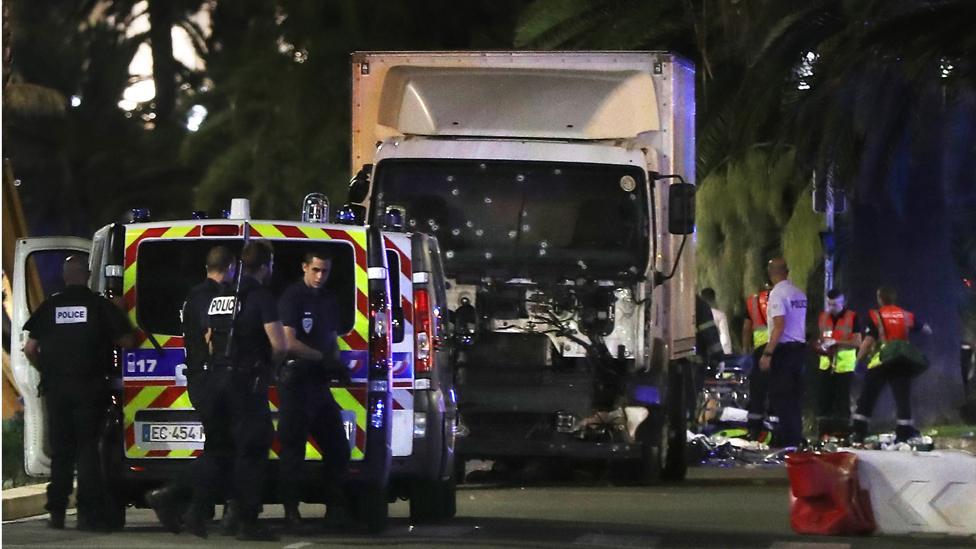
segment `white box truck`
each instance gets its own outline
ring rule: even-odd
[[[695,100],[693,63],[666,52],[496,52],[359,52],[352,54],[352,179],[348,198],[373,222],[436,235],[444,254],[453,336],[434,340],[434,347],[450,347],[455,362],[460,419],[457,448],[459,458],[521,461],[531,458],[616,461],[646,481],[683,477],[690,359],[695,352],[694,239]]]

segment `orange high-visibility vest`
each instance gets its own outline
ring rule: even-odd
[[[869,315],[878,330],[880,345],[876,346],[876,351],[868,365],[868,369],[873,368],[881,364],[880,351],[888,341],[908,341],[909,331],[914,327],[914,314],[897,306],[889,305],[882,307],[878,310],[870,310]]]
[[[753,331],[753,344],[754,348],[758,348],[768,342],[769,338],[769,334],[767,324],[767,310],[769,291],[763,290],[757,294],[753,294],[746,302],[747,312],[752,323]]]
[[[909,332],[914,325],[914,317],[913,313],[899,307],[891,305],[880,307],[880,310],[873,310],[869,311],[872,320],[878,328],[881,336],[882,343],[889,341],[900,340],[908,340]]]
[[[753,294],[746,302],[747,312],[752,322],[754,329],[767,326],[767,310],[769,291],[763,290],[757,294]]]
[[[835,323],[832,315],[827,310],[820,313],[818,324],[821,334],[821,339],[833,339],[838,342],[853,341],[855,334],[853,329],[856,313],[847,309]],[[826,370],[833,366],[836,373],[845,373],[854,371],[856,364],[856,349],[843,349],[836,352],[833,358],[825,356],[820,357],[820,370]]]

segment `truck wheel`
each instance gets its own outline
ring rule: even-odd
[[[638,426],[636,433],[636,440],[641,443],[641,456],[636,469],[630,468],[625,471],[626,477],[630,482],[646,486],[660,484],[665,465],[664,458],[667,454],[668,437],[666,437],[665,418],[660,410],[652,409],[647,419]]]
[[[668,377],[668,393],[666,425],[662,437],[665,443],[664,465],[661,476],[662,480],[675,481],[684,480],[687,473],[686,448],[687,413],[688,407],[687,398],[688,388],[692,382],[689,369],[691,365],[686,362],[675,362],[670,365]]]

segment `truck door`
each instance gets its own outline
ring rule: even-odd
[[[63,288],[61,273],[64,259],[73,254],[90,255],[91,241],[76,237],[38,237],[18,240],[16,244],[12,291],[13,314],[12,318],[10,358],[15,384],[24,401],[24,459],[26,472],[32,476],[50,476],[50,457],[46,442],[46,432],[47,428],[44,401],[38,396],[37,387],[41,377],[39,371],[30,364],[22,349],[29,335],[21,329],[32,313],[47,297]]]

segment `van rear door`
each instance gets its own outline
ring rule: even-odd
[[[16,386],[24,401],[24,459],[26,472],[32,476],[50,476],[50,454],[46,444],[46,427],[44,403],[38,394],[37,387],[40,380],[40,372],[30,364],[22,349],[29,335],[22,328],[34,310],[49,296],[63,287],[61,275],[62,263],[70,254],[90,254],[91,241],[76,237],[39,237],[18,240],[16,244],[12,291],[13,313],[12,317],[10,358],[11,368]]]

